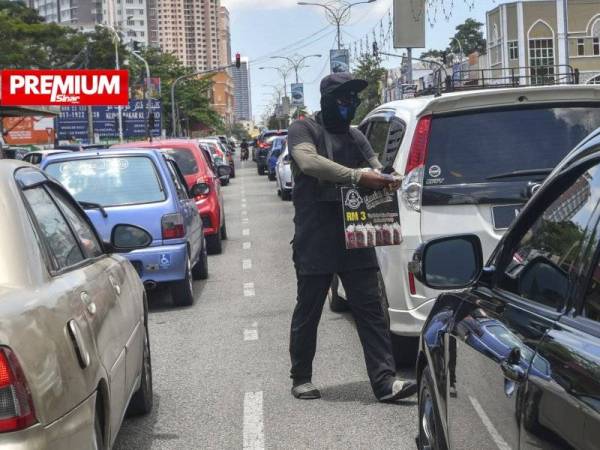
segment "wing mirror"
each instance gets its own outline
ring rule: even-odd
[[[189,193],[190,197],[195,198],[204,196],[209,194],[210,190],[210,186],[208,184],[204,183],[198,183],[194,185],[193,185],[189,191]]]
[[[217,167],[217,174],[219,178],[224,177],[230,176],[231,174],[231,169],[229,165],[221,165]]]
[[[110,242],[104,244],[105,251],[108,253],[124,253],[148,247],[152,242],[152,236],[144,229],[134,225],[124,224],[118,224],[112,229]]]
[[[448,290],[465,288],[473,284],[481,275],[483,268],[482,246],[478,236],[470,234],[434,239],[423,244],[415,251],[413,259],[408,266],[408,270],[422,283],[431,288],[441,290]]]

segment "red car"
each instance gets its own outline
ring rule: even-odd
[[[182,172],[188,185],[188,189],[195,195],[195,201],[204,225],[204,232],[207,244],[207,249],[210,254],[217,254],[222,252],[222,240],[227,238],[227,234],[224,210],[224,205],[221,190],[221,185],[217,171],[210,160],[208,160],[196,141],[183,139],[168,139],[164,140],[130,142],[113,146],[120,148],[154,148],[159,149],[173,158]],[[218,171],[227,170],[227,166],[221,166]]]

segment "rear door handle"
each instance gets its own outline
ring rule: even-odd
[[[86,306],[88,311],[92,316],[96,313],[97,309],[95,304],[92,300],[88,293],[84,291],[85,292],[82,292],[80,297],[82,301]]]
[[[120,295],[121,293],[121,289],[119,285],[115,280],[113,276],[112,275],[108,277],[111,284],[117,295]]]

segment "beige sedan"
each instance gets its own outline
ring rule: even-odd
[[[126,412],[140,414],[149,412],[152,406],[152,378],[147,323],[147,304],[143,286],[133,266],[124,258],[113,253],[149,246],[151,238],[143,229],[129,225],[117,225],[113,231],[111,243],[102,243],[87,216],[67,192],[38,169],[21,161],[0,160],[0,317],[0,450],[35,449],[111,449]]]

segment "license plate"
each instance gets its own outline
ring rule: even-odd
[[[501,230],[509,228],[520,212],[524,205],[520,204],[516,204],[514,205],[508,205],[496,206],[492,208],[493,214],[492,213],[494,229]]]

